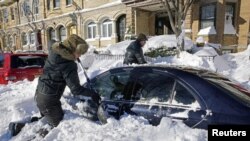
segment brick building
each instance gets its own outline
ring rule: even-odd
[[[0,46],[2,50],[41,50],[47,50],[47,47],[52,39],[60,41],[64,39],[69,35],[75,33],[86,39],[88,43],[97,47],[103,47],[124,40],[125,32],[129,30],[130,33],[136,35],[141,32],[150,36],[166,34],[172,34],[173,32],[170,26],[166,9],[162,4],[161,0],[20,0],[6,7],[0,7]],[[236,52],[246,49],[248,44],[250,21],[250,0],[196,0],[189,11],[185,21],[186,35],[195,41],[198,36],[203,36],[206,41],[221,44],[225,52]]]

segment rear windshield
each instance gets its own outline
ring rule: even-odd
[[[4,55],[0,54],[0,68],[2,68],[4,64]]]
[[[46,58],[45,56],[11,56],[11,68],[26,68],[37,67],[42,68],[44,66]]]
[[[242,87],[230,81],[220,80],[211,78],[207,78],[207,80],[208,80],[214,84],[216,84],[214,85],[230,92],[226,93],[228,94],[232,97],[249,107],[250,107],[250,95],[249,91],[248,91]]]

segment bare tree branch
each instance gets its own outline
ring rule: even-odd
[[[176,33],[177,33],[174,22],[173,17],[173,15],[171,11],[169,2],[166,0],[164,0],[163,3],[163,4],[166,8],[169,18],[171,26],[175,34]]]

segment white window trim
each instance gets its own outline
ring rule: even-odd
[[[87,37],[88,39],[95,39],[96,37],[94,37],[94,27],[96,27],[97,30],[97,24],[91,24],[87,26]],[[89,38],[89,28],[91,28],[91,34],[92,34],[92,37],[91,38]],[[96,31],[95,32],[96,32]],[[95,33],[96,34],[96,33]]]
[[[36,41],[35,40],[35,33],[33,32],[30,33],[30,39],[29,37],[30,41],[29,40],[30,44],[30,45],[34,45]],[[34,37],[34,43],[32,43],[31,39],[33,35]]]
[[[103,26],[106,25],[107,25],[107,32],[106,31],[107,35],[109,31],[109,26],[108,25],[111,24],[111,31],[113,32],[113,28],[112,30],[113,26],[113,25],[112,21],[107,21],[109,22],[103,22],[102,25],[102,29],[101,27],[102,31],[101,33],[102,37],[102,38],[106,39],[104,38],[109,39],[110,39],[112,35],[112,34],[111,32],[111,36],[106,35],[108,36],[106,37],[104,37],[103,34]]]

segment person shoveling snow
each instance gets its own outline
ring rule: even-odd
[[[61,105],[60,98],[62,97],[65,87],[68,86],[74,96],[82,96],[90,100],[92,104],[94,109],[97,109],[100,101],[100,96],[96,93],[90,89],[82,87],[80,83],[77,71],[77,65],[75,62],[81,55],[86,53],[88,49],[88,45],[83,39],[78,36],[73,34],[68,37],[67,39],[62,42],[57,42],[53,44],[50,50],[48,58],[44,67],[44,73],[40,76],[36,90],[35,96],[35,100],[38,108],[43,118],[48,124],[52,129],[57,126],[64,117],[64,113]],[[24,123],[11,123],[9,127],[12,135],[18,134],[25,125]],[[48,134],[48,130],[42,127],[38,132],[42,137],[46,136]],[[37,118],[32,118],[31,122],[39,120],[39,118],[35,117]]]

